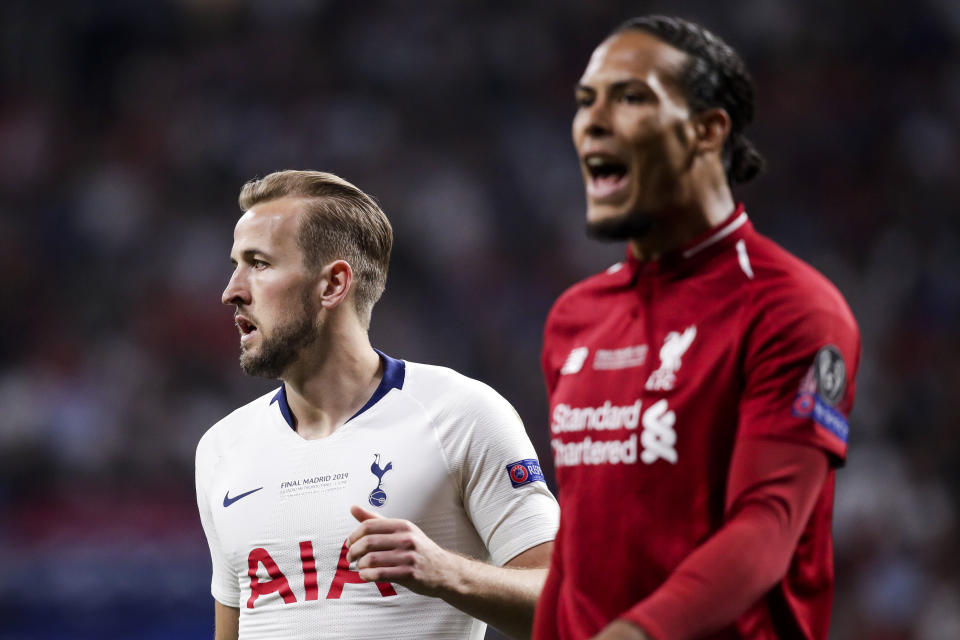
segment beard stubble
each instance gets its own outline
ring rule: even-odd
[[[319,336],[319,329],[315,322],[316,315],[314,302],[307,291],[301,297],[301,312],[295,316],[288,317],[284,322],[275,328],[270,338],[263,337],[259,350],[250,351],[241,347],[240,364],[242,369],[247,375],[272,379],[279,379],[285,370],[299,357],[301,351],[316,342]]]

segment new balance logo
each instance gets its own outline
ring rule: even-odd
[[[571,350],[567,358],[560,371],[561,375],[575,374],[581,370],[587,358],[589,351],[589,347],[578,347]]]

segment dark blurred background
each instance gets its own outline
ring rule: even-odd
[[[938,0],[891,3],[766,0],[662,2],[440,2],[281,0],[198,0],[81,2],[4,1],[0,7],[0,519],[0,639],[212,638],[208,553],[195,509],[192,465],[196,441],[214,421],[272,386],[242,375],[230,309],[221,305],[240,185],[281,167],[336,171],[379,199],[394,223],[396,243],[387,292],[374,313],[373,343],[395,357],[450,366],[491,384],[517,406],[545,462],[549,461],[545,394],[538,365],[543,320],[551,303],[567,285],[622,258],[623,246],[596,244],[583,236],[583,192],[569,135],[574,85],[593,47],[623,18],[654,11],[679,14],[712,27],[743,54],[758,86],[757,117],[751,135],[769,160],[769,172],[739,192],[758,228],[824,272],[848,298],[863,331],[863,356],[847,466],[838,476],[835,524],[837,587],[832,639],[943,640],[960,638],[960,555],[958,549],[960,370],[960,229],[956,219],[960,193],[960,2]]]

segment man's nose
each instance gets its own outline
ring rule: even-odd
[[[250,299],[249,289],[246,285],[245,279],[241,276],[239,270],[235,270],[231,276],[225,289],[222,294],[222,302],[227,305],[231,305],[250,304]]]
[[[611,117],[608,100],[598,95],[586,110],[582,124],[584,133],[589,136],[595,137],[607,135],[611,132]]]

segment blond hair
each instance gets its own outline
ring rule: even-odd
[[[356,309],[365,326],[369,326],[372,308],[384,291],[393,239],[392,228],[386,216],[374,199],[350,183],[329,172],[285,170],[272,173],[262,178],[249,181],[242,187],[238,200],[241,210],[245,212],[257,204],[285,197],[300,197],[309,199],[305,216],[299,228],[297,242],[303,252],[305,265],[316,270],[334,260],[342,259],[349,263],[354,273],[354,300]]]

